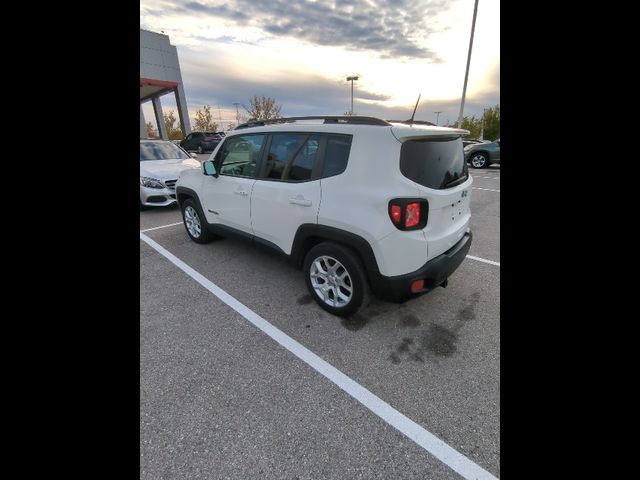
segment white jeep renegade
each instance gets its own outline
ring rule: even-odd
[[[303,269],[309,291],[318,304],[330,313],[343,316],[353,314],[367,301],[369,289],[380,299],[400,302],[448,284],[448,278],[465,258],[471,244],[470,219],[470,199],[472,180],[466,165],[461,137],[468,131],[441,127],[388,122],[376,118],[351,116],[325,116],[321,117],[299,117],[244,124],[229,132],[200,170],[184,171],[176,184],[177,198],[188,235],[197,243],[207,243],[219,235],[241,237],[272,248]]]

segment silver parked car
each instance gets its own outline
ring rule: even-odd
[[[471,164],[472,167],[477,168],[484,168],[494,163],[500,164],[500,138],[492,142],[471,144],[464,147],[464,152],[466,161]]]
[[[161,140],[148,140],[140,139],[140,210],[152,206],[166,206],[176,203],[175,184],[181,172],[187,169],[201,169],[201,163],[177,145],[169,141]]]

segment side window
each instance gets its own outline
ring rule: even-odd
[[[273,134],[271,145],[267,159],[263,178],[276,180],[305,181],[310,179],[320,143],[320,136],[311,134]]]
[[[193,138],[193,134],[191,133],[189,134],[188,134],[186,138],[183,140],[187,141],[191,140]]]
[[[352,137],[347,135],[330,135],[327,140],[323,170],[322,174],[322,178],[337,175],[345,171],[347,164],[351,146]]]
[[[300,151],[296,156],[291,166],[288,177],[286,175],[284,179],[302,181],[309,180],[311,177],[313,168],[316,160],[320,142],[320,136],[316,135],[313,135],[309,137]]]
[[[256,177],[256,167],[265,138],[265,134],[257,134],[255,135],[240,135],[231,137],[226,139],[217,153],[215,158],[215,162],[218,166],[219,171],[221,175],[248,177]]]

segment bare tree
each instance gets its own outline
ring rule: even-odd
[[[204,105],[203,109],[197,110],[194,120],[194,129],[198,131],[217,131],[218,126],[217,123],[212,121],[211,107],[208,105]]]
[[[249,99],[250,106],[249,108],[242,104],[245,111],[249,114],[250,120],[266,120],[280,118],[282,117],[281,112],[281,105],[276,104],[275,98],[253,95],[255,96]]]

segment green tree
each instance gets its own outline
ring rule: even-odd
[[[218,125],[212,120],[211,107],[208,105],[204,105],[203,109],[197,110],[194,120],[194,130],[199,131],[217,131]]]
[[[276,104],[275,98],[253,95],[255,96],[249,99],[250,107],[246,107],[243,103],[242,106],[246,111],[249,114],[250,120],[267,120],[271,119],[282,118],[281,111],[281,105]]]
[[[481,131],[481,119],[477,119],[473,116],[469,117],[468,116],[463,118],[460,128],[465,129],[470,131],[468,138],[479,138]]]
[[[488,109],[484,113],[484,139],[491,140],[495,140],[500,138],[500,106],[496,105],[495,107]]]
[[[170,141],[171,140],[179,140],[183,139],[180,123],[176,118],[174,110],[169,110],[168,113],[164,113],[164,117],[165,127]]]
[[[470,131],[468,138],[480,138],[482,132],[484,140],[495,140],[500,138],[500,106],[496,105],[495,107],[486,109],[480,118],[475,118],[475,116],[468,117],[464,117],[460,127]],[[455,128],[456,124],[452,125],[449,125]]]

